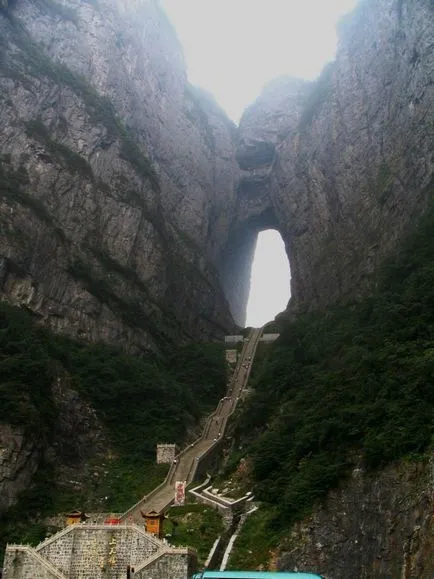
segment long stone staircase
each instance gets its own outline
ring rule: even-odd
[[[262,333],[262,328],[251,330],[248,340],[244,345],[233,375],[230,381],[226,395],[219,403],[216,409],[208,418],[201,437],[182,451],[176,457],[176,463],[172,464],[164,482],[148,495],[144,497],[123,514],[121,520],[138,522],[143,521],[141,513],[153,511],[160,513],[168,508],[174,499],[176,481],[186,481],[187,485],[192,482],[202,461],[212,452],[217,452],[222,442],[228,420],[235,409],[241,393],[247,383],[257,346]]]
[[[158,513],[164,512],[175,499],[175,481],[184,481],[188,484],[194,480],[200,469],[208,464],[208,460],[220,451],[228,421],[235,409],[248,380],[257,345],[263,329],[253,329],[244,345],[228,387],[226,395],[219,403],[216,409],[208,418],[201,436],[192,444],[179,453],[171,467],[164,482],[140,500],[121,516],[121,524],[116,526],[101,524],[71,525],[33,548],[26,545],[7,545],[3,573],[4,579],[106,579],[124,578],[128,567],[135,567],[134,577],[138,579],[184,579],[193,573],[195,565],[195,554],[187,548],[174,548],[144,531],[142,512],[154,511]]]

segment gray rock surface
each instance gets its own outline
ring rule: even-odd
[[[285,242],[292,272],[292,308],[324,306],[339,300],[360,296],[368,290],[372,281],[372,274],[393,251],[405,233],[423,211],[433,191],[434,96],[433,7],[431,0],[362,0],[353,14],[346,17],[340,25],[340,42],[336,61],[328,65],[314,84],[282,79],[266,88],[255,104],[246,111],[240,123],[238,157],[242,171],[237,211],[232,224],[232,238],[255,238],[257,231],[271,223],[280,231]],[[237,267],[229,267],[230,285],[246,289],[249,277],[236,275]],[[243,247],[235,256],[228,252],[234,262],[242,261]],[[236,301],[236,296],[229,295],[230,301]]]
[[[52,329],[85,339],[121,344],[132,352],[190,338],[217,336],[233,325],[213,264],[218,251],[216,243],[229,226],[224,209],[233,205],[235,176],[238,170],[234,155],[234,127],[209,97],[188,85],[179,44],[157,1],[125,2],[76,2],[19,2],[0,16],[1,55],[0,60],[2,177],[7,185],[1,196],[0,257],[8,263],[2,270],[3,293],[12,303],[25,303]]]
[[[22,427],[0,424],[0,514],[16,503],[20,494],[30,486],[33,476],[39,468],[44,469],[48,467],[53,469],[53,479],[60,488],[77,491],[89,480],[88,464],[90,460],[103,459],[109,454],[110,448],[103,426],[99,421],[93,408],[71,387],[70,380],[67,375],[59,375],[53,380],[52,389],[53,400],[58,417],[55,424],[53,438],[48,440],[40,433],[29,433],[23,424]]]
[[[181,50],[173,30],[156,0],[80,2],[75,0],[34,3],[22,0],[0,15],[1,63],[0,149],[7,181],[19,182],[20,195],[2,195],[0,255],[10,265],[0,271],[5,297],[16,303],[27,303],[53,329],[89,340],[119,343],[131,351],[158,347],[160,343],[220,335],[233,325],[225,298],[237,323],[244,324],[251,264],[258,230],[277,227],[285,242],[292,270],[292,309],[321,306],[360,295],[369,289],[372,273],[393,250],[409,226],[423,210],[432,187],[433,13],[431,0],[362,0],[356,10],[341,23],[339,54],[314,83],[284,77],[269,84],[243,117],[238,131],[208,95],[188,84]]]
[[[434,539],[432,521],[433,505],[433,461],[414,463],[407,462],[391,466],[376,475],[368,475],[360,468],[354,469],[350,481],[330,494],[324,506],[316,510],[312,516],[294,527],[288,539],[285,549],[278,562],[278,569],[316,570],[327,579],[378,579],[387,577],[428,579],[434,576],[434,560],[432,556]]]
[[[31,440],[26,439],[22,429],[13,427],[3,423],[0,427],[0,513],[6,510],[15,503],[18,495],[29,486],[31,480],[39,465],[40,453]]]

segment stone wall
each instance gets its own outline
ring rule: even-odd
[[[32,548],[21,545],[11,545],[8,549],[4,563],[4,570],[3,577],[26,579],[51,579],[56,578],[61,579],[66,577],[54,569],[51,569],[50,565],[40,560],[36,552]]]
[[[135,577],[142,579],[187,579],[190,568],[194,567],[196,559],[195,553],[187,549],[174,549],[135,525],[121,525],[117,526],[84,524],[68,527],[34,549],[20,545],[7,545],[4,563],[4,579],[46,579],[54,577],[73,579],[118,579],[125,578],[128,564],[136,570]]]
[[[141,570],[137,570],[134,574],[134,579],[185,579],[190,578],[196,567],[196,560],[188,549],[183,549],[184,553],[166,553],[157,559],[145,568]]]
[[[278,333],[272,333],[268,334],[263,334],[260,339],[259,341],[268,342],[266,343],[273,342],[281,335]]]
[[[206,453],[202,454],[195,473],[194,480],[199,480],[207,475],[208,472],[213,472],[217,467],[221,458],[222,446],[222,438],[221,438],[211,446]]]

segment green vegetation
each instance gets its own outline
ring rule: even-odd
[[[279,535],[274,531],[270,531],[270,524],[272,520],[273,511],[259,510],[249,516],[242,528],[241,532],[236,541],[228,563],[228,569],[266,569],[273,550],[278,545]]]
[[[80,486],[74,488],[69,486],[54,495],[50,504],[50,512],[63,513],[76,509],[83,510],[87,512],[105,512],[122,513],[132,506],[137,500],[147,494],[162,482],[167,474],[170,465],[156,464],[154,460],[138,460],[134,461],[129,457],[110,457],[103,460],[93,461],[89,466],[89,474],[84,488]]]
[[[32,486],[21,494],[19,503],[0,516],[0,561],[6,543],[22,543],[35,545],[45,538],[50,529],[38,518],[47,507],[52,493],[53,485],[52,470],[48,465],[41,463],[40,467],[32,481]]]
[[[50,389],[56,377],[68,374],[72,387],[91,403],[106,430],[114,455],[103,467],[90,464],[86,487],[81,493],[56,487],[52,465],[41,464],[31,487],[22,497],[19,504],[3,516],[0,522],[0,543],[27,538],[27,522],[33,522],[37,541],[46,530],[39,524],[42,516],[77,506],[117,511],[125,509],[161,481],[167,468],[153,465],[156,444],[160,442],[176,442],[181,445],[188,429],[193,427],[204,413],[221,398],[226,386],[226,367],[221,344],[192,344],[172,353],[170,358],[149,353],[142,356],[130,356],[113,347],[100,344],[89,345],[56,335],[34,324],[34,318],[27,313],[0,302],[0,422],[23,427],[26,436],[42,449],[51,444],[59,415]],[[100,503],[105,495],[109,497],[106,503]],[[207,393],[206,398],[202,392],[203,387]],[[99,473],[94,479],[94,470]]]
[[[277,319],[267,323],[264,327],[263,332],[264,333],[269,334],[280,333],[280,332],[282,328],[282,324],[281,317],[282,319],[282,314],[280,314],[280,315]]]
[[[37,140],[72,173],[76,173],[93,180],[93,175],[91,167],[85,159],[73,151],[68,147],[52,139],[49,135],[48,129],[45,126],[40,120],[34,120],[26,122],[26,131],[27,135]]]
[[[264,362],[267,358],[272,344],[264,342],[259,342],[257,346],[252,366],[250,373],[249,381],[254,381],[259,374],[262,370]]]
[[[419,226],[397,253],[396,258],[385,265],[378,280],[376,294],[360,302],[330,308],[324,312],[305,313],[292,323],[287,323],[279,339],[270,349],[255,380],[255,392],[248,401],[237,432],[250,446],[247,452],[253,459],[256,496],[271,508],[279,507],[272,525],[288,525],[310,512],[314,504],[344,477],[358,460],[363,460],[365,467],[372,470],[404,457],[420,457],[432,443],[434,427],[434,254],[434,206],[432,203]]]
[[[0,302],[0,423],[7,423],[25,428],[27,436],[46,438],[52,433],[56,417],[56,413],[51,393],[51,385],[54,373],[54,368],[43,339],[38,329],[31,324],[28,314],[20,311],[12,311]],[[9,314],[13,314],[13,323],[10,323]]]
[[[198,555],[199,563],[204,563],[215,540],[224,530],[222,519],[218,511],[206,505],[194,504],[189,504],[181,507],[172,507],[168,514],[168,518],[164,523],[164,531],[170,543],[176,546],[188,546],[198,550]]]
[[[196,401],[201,407],[210,413],[215,407],[217,402],[225,393],[225,388],[221,387],[226,383],[226,367],[221,364],[221,360],[225,358],[225,348],[223,343],[203,343],[199,344],[191,344],[175,350],[169,359],[172,370],[182,383],[188,385],[191,389],[197,388],[197,384],[201,384],[201,388],[195,392]],[[206,375],[203,374],[204,367],[208,369]]]

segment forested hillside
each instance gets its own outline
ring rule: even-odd
[[[160,442],[174,442],[181,445],[188,434],[194,432],[201,417],[215,405],[225,390],[226,372],[223,343],[193,344],[176,349],[164,357],[150,353],[140,356],[130,356],[113,347],[80,343],[53,334],[37,325],[29,313],[0,302],[0,422],[24,430],[25,439],[30,440],[40,452],[40,464],[31,486],[22,496],[19,504],[0,516],[0,541],[39,540],[44,534],[43,516],[78,507],[123,511],[156,485],[165,472],[165,468],[155,469],[155,445]],[[85,478],[80,492],[74,492],[73,487],[57,484],[58,465],[47,459],[47,449],[59,444],[58,420],[63,420],[53,390],[54,381],[66,379],[76,395],[86,400],[95,411],[107,437],[107,446],[102,455],[94,457],[94,462]],[[59,461],[79,465],[83,457],[71,456],[70,448],[58,449]],[[105,466],[105,474],[96,491],[92,478],[101,461]],[[110,495],[105,504],[100,505],[101,495]],[[107,460],[109,453],[115,459]]]
[[[394,259],[386,264],[379,275],[376,292],[370,298],[318,312],[306,313],[284,327],[280,338],[271,348],[256,370],[254,392],[247,404],[238,427],[238,439],[249,447],[243,453],[252,457],[256,495],[270,509],[273,528],[282,530],[311,511],[316,501],[322,498],[358,465],[370,472],[398,459],[420,459],[433,440],[434,416],[434,209],[432,202],[417,229],[411,234]]]

